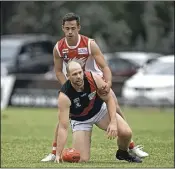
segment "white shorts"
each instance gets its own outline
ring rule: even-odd
[[[93,125],[99,122],[108,112],[107,107],[105,103],[103,103],[101,108],[99,112],[94,116],[90,119],[84,121],[70,120],[71,128],[72,128],[72,132],[79,131],[91,131],[93,127]]]

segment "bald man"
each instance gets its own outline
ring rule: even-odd
[[[72,147],[80,151],[80,162],[85,162],[89,161],[90,157],[90,149],[92,129],[94,124],[103,130],[107,132],[107,137],[110,139],[116,138],[118,136],[118,149],[116,153],[116,158],[120,160],[125,160],[129,162],[135,162],[139,163],[143,161],[139,157],[130,155],[128,152],[128,147],[130,143],[132,135],[132,131],[128,125],[120,115],[116,113],[116,105],[112,95],[109,91],[106,95],[100,94],[100,90],[105,87],[106,84],[99,75],[88,72],[84,72],[80,64],[76,62],[72,61],[67,65],[67,75],[68,79],[61,89],[59,93],[58,99],[59,117],[59,122],[58,135],[56,153],[56,162],[62,162],[61,155],[63,150],[66,143],[68,133],[69,123],[69,118],[73,134],[73,145]]]

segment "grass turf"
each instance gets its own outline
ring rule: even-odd
[[[114,141],[106,139],[105,133],[96,127],[94,127],[92,138],[91,155],[90,162],[82,164],[65,163],[57,164],[52,162],[46,163],[39,162],[43,157],[51,151],[52,140],[57,120],[57,109],[22,108],[9,108],[1,113],[1,167],[17,167],[15,168],[23,167],[49,168],[70,167],[105,167],[103,168],[111,167],[122,168],[137,167],[141,168],[150,167],[174,167],[174,110],[160,110],[153,108],[146,108],[148,109],[140,108],[137,109],[133,108],[125,108],[124,110],[128,121],[133,131],[133,140],[138,144],[144,144],[144,150],[150,154],[150,156],[144,159],[142,164],[129,163],[124,161],[119,161],[115,159],[115,153],[117,148],[115,139]],[[71,132],[69,135],[68,142],[66,147],[71,147]]]

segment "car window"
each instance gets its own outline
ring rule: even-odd
[[[32,53],[32,45],[31,44],[27,44],[27,45],[22,46],[20,53],[21,54]]]
[[[15,58],[19,51],[19,47],[16,45],[3,45],[1,42],[1,61],[4,62],[8,61],[8,63],[11,59],[11,61],[17,59]]]
[[[108,62],[110,69],[114,72],[122,72],[128,70],[132,68],[132,64],[131,64],[128,62],[122,59],[110,59]]]
[[[146,74],[154,74],[169,75],[174,75],[174,63],[166,62],[159,61],[155,61],[153,62],[147,66],[145,67],[144,72]]]
[[[53,50],[53,44],[52,43],[48,41],[43,41],[45,42],[41,42],[33,43],[32,46],[34,54],[37,54],[35,55],[40,54],[44,54],[42,53],[48,54],[52,54]]]
[[[28,44],[23,46],[22,45],[21,50],[19,55],[19,59],[20,63],[25,62],[23,61],[30,60],[31,59],[32,53],[33,52],[32,49],[32,45],[30,44]]]
[[[24,44],[21,46],[15,43],[3,43],[2,39],[1,42],[1,62],[13,62],[18,58],[16,58],[19,54],[19,59],[21,62],[25,61],[29,59],[31,59],[42,54],[52,54],[54,45],[53,44],[52,42],[48,40],[44,41],[40,41],[40,42]]]
[[[37,42],[28,44],[24,47],[21,53],[21,54],[28,53],[30,55],[31,59],[35,59],[33,58],[40,56],[44,54],[52,54],[53,50],[53,44],[49,41],[40,41],[42,42]]]

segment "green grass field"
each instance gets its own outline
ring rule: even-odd
[[[124,109],[128,122],[133,130],[133,138],[136,143],[144,145],[144,150],[150,154],[150,156],[144,159],[142,164],[134,164],[123,161],[119,161],[115,159],[116,145],[116,141],[108,140],[103,132],[96,127],[94,127],[92,139],[91,156],[90,162],[82,164],[78,164],[66,163],[58,164],[50,162],[48,163],[43,163],[39,161],[52,150],[51,148],[54,130],[57,120],[57,109],[20,108],[9,108],[2,112],[1,119],[1,167],[17,167],[15,168],[24,167],[50,168],[69,167],[105,167],[103,168],[111,167],[122,168],[137,167],[142,168],[149,167],[174,167],[174,110],[160,110],[152,108],[148,109],[140,108],[141,109],[129,108]],[[71,132],[69,135],[67,147],[71,147]]]

